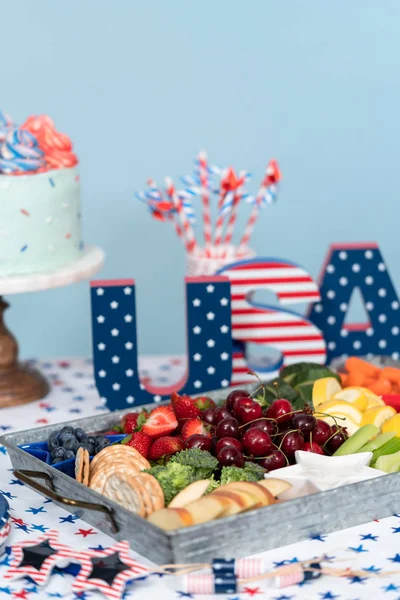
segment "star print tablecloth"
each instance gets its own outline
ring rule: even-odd
[[[14,478],[5,448],[0,445],[0,491],[7,497],[11,507],[12,529],[5,555],[0,557],[0,600],[19,598],[23,600],[35,600],[64,598],[86,600],[103,598],[99,592],[71,593],[73,575],[66,570],[56,569],[45,587],[40,587],[27,580],[5,583],[3,577],[11,558],[10,545],[26,539],[34,540],[51,529],[59,531],[59,542],[80,550],[109,548],[115,541],[21,484]],[[262,581],[243,586],[237,594],[225,596],[211,596],[191,595],[184,592],[180,580],[169,577],[152,575],[146,579],[129,584],[124,597],[128,599],[144,600],[161,597],[165,600],[177,600],[185,598],[216,600],[221,597],[230,600],[247,600],[253,597],[268,600],[340,600],[377,599],[400,600],[400,575],[373,579],[357,576],[342,578],[323,577],[312,582],[276,590]],[[363,569],[375,575],[385,571],[400,571],[400,513],[392,517],[332,534],[316,536],[309,540],[267,552],[263,555],[269,569],[325,554],[340,561],[337,566]],[[38,365],[52,383],[52,391],[45,400],[12,409],[1,409],[0,428],[2,432],[59,422],[104,412],[104,407],[100,402],[93,380],[91,360],[74,359],[73,360],[41,361]],[[144,381],[167,385],[180,379],[185,369],[184,360],[179,357],[148,357],[140,361],[141,376]],[[133,557],[146,564],[150,564],[147,560],[132,553]]]

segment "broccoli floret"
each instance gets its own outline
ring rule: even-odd
[[[258,464],[253,462],[245,462],[243,470],[246,472],[247,481],[251,481],[255,482],[259,481],[263,479],[266,472],[266,470]]]
[[[221,471],[221,485],[233,482],[242,481],[252,482],[256,482],[264,478],[265,470],[257,464],[249,462],[246,462],[244,468],[241,468],[234,466],[223,467]]]
[[[214,475],[211,475],[211,477],[209,477],[209,484],[205,492],[205,495],[208,494],[216,489],[220,486],[220,482],[215,480]]]
[[[166,505],[168,505],[177,494],[195,480],[194,476],[195,472],[191,467],[170,461],[166,466],[157,465],[146,471],[157,479],[163,491]]]
[[[247,476],[245,470],[241,468],[234,466],[228,466],[222,468],[220,481],[221,485],[224,485],[233,482],[243,481],[247,481]]]
[[[179,464],[191,467],[195,473],[194,480],[208,479],[211,475],[218,465],[218,460],[208,452],[197,448],[190,448],[180,452],[171,457],[170,463],[179,463]]]

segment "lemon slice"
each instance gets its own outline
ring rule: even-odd
[[[313,386],[312,395],[312,400],[314,408],[316,408],[320,405],[328,401],[332,398],[334,394],[338,393],[341,389],[340,385],[336,379],[332,377],[327,377],[316,380]]]
[[[378,406],[369,409],[365,411],[362,418],[361,425],[371,424],[376,426],[381,429],[385,422],[392,418],[397,414],[395,409],[389,406]]]
[[[341,416],[347,416],[360,426],[363,414],[351,404],[343,400],[331,400],[318,406],[318,409],[316,409],[316,416],[318,419],[321,418],[318,413],[324,413],[329,416],[330,415],[336,416],[339,412]]]
[[[396,415],[392,417],[383,424],[382,428],[382,432],[384,433],[393,431],[394,432],[395,432],[397,437],[400,437],[400,414],[396,414]]]
[[[335,400],[342,400],[348,402],[354,406],[358,410],[362,412],[367,409],[368,402],[367,398],[363,392],[357,387],[349,387],[343,389],[339,392],[335,394],[332,399]]]
[[[367,397],[367,410],[371,408],[381,406],[385,406],[385,404],[383,400],[378,396],[376,396],[373,394],[374,397]]]
[[[357,423],[347,415],[338,412],[331,416],[321,416],[317,418],[324,421],[331,425],[337,425],[340,427],[345,427],[349,435],[350,436],[354,434],[361,426]],[[337,418],[336,422],[333,417]]]

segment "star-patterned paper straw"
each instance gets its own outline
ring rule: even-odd
[[[233,203],[228,222],[226,232],[224,243],[227,245],[231,243],[233,235],[237,217],[237,210],[238,206],[244,195],[243,192],[243,188],[245,184],[250,178],[250,174],[245,171],[241,171],[239,175],[239,179],[237,183],[237,187],[234,193]]]

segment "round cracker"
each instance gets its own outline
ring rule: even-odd
[[[137,514],[142,517],[146,515],[146,510],[142,495],[140,491],[140,484],[136,481],[137,477],[133,475],[128,475],[125,473],[117,472],[112,474],[106,479],[106,483],[103,489],[103,495],[112,500],[120,504],[125,508]]]
[[[104,459],[105,456],[114,456],[123,454],[127,456],[130,455],[135,456],[138,461],[142,466],[143,470],[144,469],[150,468],[150,465],[146,459],[134,448],[130,446],[119,444],[108,446],[99,452],[93,459],[91,465],[92,470],[99,461]]]
[[[88,450],[80,447],[76,453],[75,462],[75,479],[79,482],[85,484],[83,485],[88,485],[89,481],[89,469],[90,459]]]
[[[152,512],[159,509],[164,508],[165,504],[164,494],[160,485],[156,478],[151,475],[147,473],[140,473],[137,478],[141,485],[147,492],[150,495],[152,503]]]
[[[115,463],[108,466],[101,470],[97,471],[95,475],[90,478],[89,487],[96,490],[97,492],[102,493],[105,485],[109,477],[117,473],[123,475],[125,474],[133,477],[137,475],[139,472],[138,468],[133,466],[129,467],[124,463]]]
[[[101,471],[110,465],[117,464],[122,464],[132,468],[136,469],[138,473],[142,470],[141,466],[134,456],[128,455],[118,455],[114,456],[105,457],[94,466],[90,471],[90,475],[93,476],[97,473]]]

